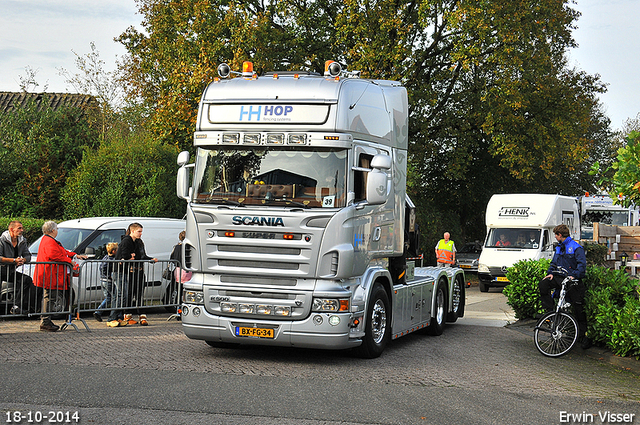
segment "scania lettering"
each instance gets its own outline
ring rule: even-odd
[[[415,206],[405,194],[408,138],[408,105],[406,89],[399,82],[359,79],[359,73],[343,71],[337,62],[328,62],[325,75],[303,72],[281,72],[255,76],[250,63],[245,63],[239,78],[228,79],[231,69],[223,63],[218,70],[221,76],[207,87],[200,101],[194,138],[195,161],[190,163],[188,151],[178,155],[177,195],[187,201],[186,234],[183,246],[184,267],[193,273],[191,279],[183,284],[182,326],[188,338],[204,340],[211,346],[260,345],[357,350],[362,357],[379,357],[389,341],[419,330],[440,336],[447,321],[453,322],[464,315],[464,273],[458,268],[415,267],[407,258],[418,257],[418,234],[415,224]]]
[[[232,220],[234,224],[239,225],[247,225],[270,226],[284,226],[283,218],[267,217],[246,217],[234,216]]]

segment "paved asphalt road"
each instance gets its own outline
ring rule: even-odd
[[[256,347],[226,350],[211,348],[201,341],[187,340],[178,321],[166,321],[167,314],[152,314],[150,327],[132,326],[112,329],[87,318],[91,332],[69,329],[56,333],[37,332],[37,320],[0,321],[0,423],[11,423],[16,412],[34,415],[52,413],[78,412],[81,424],[468,424],[560,424],[563,413],[593,415],[593,420],[573,423],[603,423],[598,413],[633,414],[632,423],[640,423],[640,379],[635,360],[626,359],[621,368],[612,364],[604,351],[576,349],[565,357],[553,360],[540,355],[533,345],[530,326],[504,325],[515,321],[503,295],[494,288],[486,295],[473,288],[468,290],[466,317],[448,326],[440,338],[413,334],[391,343],[381,358],[364,361],[344,352]]]

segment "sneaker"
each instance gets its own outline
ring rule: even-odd
[[[101,322],[102,322],[102,318],[100,313],[96,311],[96,312],[93,313],[93,317],[94,317],[96,321]]]
[[[21,310],[19,306],[15,305],[11,308],[10,313],[14,315],[18,315],[21,314]]]
[[[586,336],[585,335],[582,339],[581,344],[581,348],[585,350],[591,347],[592,346],[592,342],[590,338]]]
[[[134,319],[133,320],[132,314],[125,314],[124,316],[124,320],[127,324],[132,325],[139,323]]]
[[[112,320],[107,322],[107,326],[110,327],[119,327],[120,325],[120,321],[116,319],[117,320]]]
[[[144,315],[140,315],[139,319],[140,321],[140,325],[145,326],[149,325],[148,324],[147,318],[146,315],[142,314]]]
[[[59,330],[59,326],[56,325],[49,321],[50,322],[45,322],[41,323],[40,328],[41,332],[42,331],[54,332]]]

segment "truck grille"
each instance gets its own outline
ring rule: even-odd
[[[247,260],[219,260],[218,264],[223,267],[227,267],[250,268],[252,269],[257,268],[274,269],[281,270],[298,270],[298,265],[294,263],[289,263],[267,262]]]

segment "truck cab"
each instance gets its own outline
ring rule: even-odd
[[[200,103],[194,140],[195,160],[192,164],[186,151],[178,157],[177,194],[187,201],[186,236],[183,245],[185,266],[193,272],[191,280],[184,283],[183,328],[187,337],[204,340],[210,344],[255,344],[337,349],[361,347],[366,358],[378,356],[392,335],[426,326],[431,320],[433,286],[440,278],[449,292],[455,273],[434,272],[418,279],[419,290],[410,291],[415,300],[403,298],[398,314],[391,314],[407,285],[406,251],[415,232],[408,223],[411,202],[405,195],[408,136],[408,106],[406,90],[399,82],[361,79],[354,73],[344,73],[334,62],[323,76],[307,72],[270,73],[259,77],[246,69],[238,78],[219,79],[207,86]],[[450,312],[451,297],[447,291],[444,313]],[[420,306],[414,314],[401,315],[403,309],[411,309]],[[427,281],[430,291],[421,291]],[[223,65],[221,75],[230,69]]]

